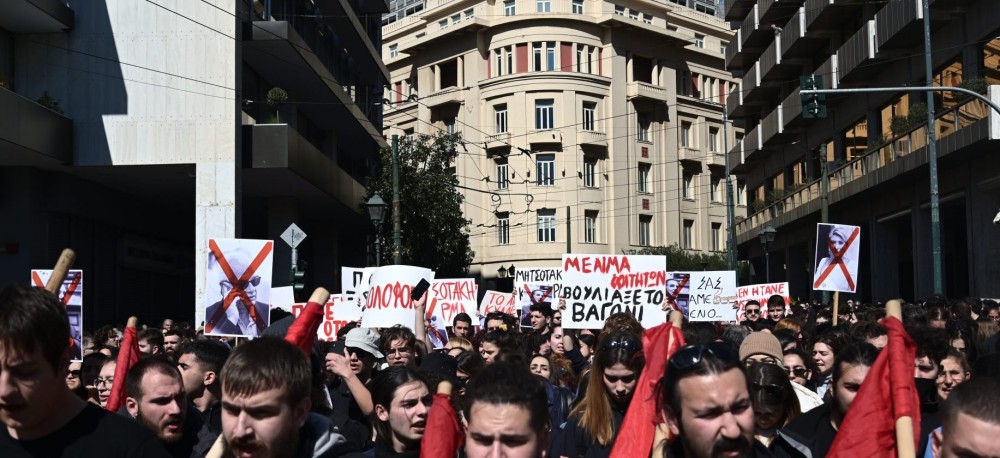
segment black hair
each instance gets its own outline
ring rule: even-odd
[[[24,285],[12,284],[0,291],[0,340],[9,358],[12,352],[26,354],[34,352],[36,347],[40,347],[42,356],[50,365],[53,372],[57,373],[68,366],[67,351],[70,339],[68,318],[65,308],[55,295],[43,289]]]
[[[468,314],[464,312],[459,312],[461,313],[456,314],[453,320],[453,323],[459,321],[467,323],[471,326],[473,322],[472,319],[469,314]]]
[[[871,344],[863,342],[856,342],[844,348],[837,353],[832,371],[832,383],[836,384],[843,372],[842,365],[862,365],[870,367],[874,364],[879,354],[879,350]]]
[[[396,390],[401,386],[414,381],[427,385],[427,383],[415,369],[405,366],[394,366],[382,371],[372,379],[369,385],[373,404],[382,406],[389,412]],[[390,426],[385,422],[376,419],[374,425],[377,433],[376,440],[392,449],[392,432]]]
[[[713,352],[703,351],[699,363],[685,369],[681,374],[674,373],[669,362],[662,377],[658,383],[657,390],[659,394],[657,399],[659,411],[668,411],[679,418],[681,411],[681,399],[678,387],[681,380],[693,376],[702,376],[722,374],[735,369],[745,376],[742,365],[737,357],[729,358],[723,358]]]
[[[214,372],[218,375],[222,369],[231,352],[230,348],[225,344],[219,341],[207,340],[196,340],[183,344],[177,352],[178,357],[187,354],[192,354],[195,359],[205,370]]]
[[[167,358],[158,356],[150,356],[140,360],[132,367],[128,371],[126,375],[125,386],[127,396],[140,401],[145,394],[142,389],[142,380],[147,373],[154,372],[169,376],[180,383],[183,388],[183,379],[175,364]]]
[[[163,347],[163,331],[157,328],[152,328],[148,329],[145,329],[139,332],[137,338],[138,341],[146,341],[148,345],[155,346],[162,351]]]
[[[503,362],[496,362],[487,367],[477,376],[472,378],[467,386],[464,411],[469,421],[474,421],[470,411],[476,403],[481,403],[495,405],[513,405],[525,409],[530,415],[530,424],[533,430],[540,432],[549,431],[549,421],[548,400],[543,379],[534,375],[522,364]]]
[[[721,338],[723,342],[730,346],[737,353],[743,341],[750,333],[750,331],[747,327],[739,325],[731,325],[725,327],[722,333]]]

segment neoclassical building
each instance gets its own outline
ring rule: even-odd
[[[698,251],[726,251],[727,228],[724,153],[741,134],[724,124],[724,107],[737,82],[722,66],[733,33],[710,2],[678,0],[673,2],[573,0],[432,1],[391,3],[392,11],[383,18],[383,58],[391,76],[385,96],[384,126],[386,135],[433,134],[440,131],[460,132],[467,143],[458,148],[454,166],[465,196],[464,212],[472,222],[473,273],[492,279],[501,267],[555,266],[564,252],[615,253],[671,244]],[[733,180],[737,216],[745,213],[744,187]]]

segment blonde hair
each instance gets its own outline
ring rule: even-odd
[[[473,351],[473,346],[471,341],[463,337],[458,336],[454,336],[449,338],[448,345],[452,348],[460,348],[466,351]]]

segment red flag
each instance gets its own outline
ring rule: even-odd
[[[685,345],[681,329],[668,322],[643,332],[643,346],[645,354],[646,365],[638,380],[635,392],[610,455],[611,458],[649,457],[651,451],[656,427],[661,421],[661,416],[656,406],[656,385],[665,373],[667,362],[674,352]]]
[[[124,403],[127,396],[126,389],[126,378],[128,371],[140,360],[140,354],[134,318],[130,318],[124,332],[124,336],[119,351],[114,376],[114,381],[106,408],[109,412],[117,412]]]
[[[323,306],[317,302],[309,301],[303,309],[299,316],[294,319],[285,336],[285,340],[291,343],[300,349],[308,355],[312,353],[317,334],[318,329],[323,320]]]
[[[422,441],[420,453],[420,458],[444,458],[455,457],[464,440],[464,434],[457,421],[456,413],[451,404],[449,394],[436,393],[433,398],[433,403],[427,417],[425,431]]]
[[[912,418],[914,444],[910,444],[916,449],[920,436],[920,404],[913,377],[916,351],[916,346],[897,318],[887,317],[881,322],[888,330],[888,344],[880,353],[854,400],[843,421],[827,457],[855,457],[866,456],[897,457],[895,423],[897,419],[906,416]]]

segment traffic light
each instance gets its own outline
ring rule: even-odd
[[[819,94],[805,94],[801,94],[802,114],[803,118],[825,118],[827,115],[827,111],[825,95]],[[823,79],[821,75],[808,75],[800,77],[800,90],[806,90],[823,89]]]
[[[306,266],[304,261],[300,261],[298,266],[293,267],[291,274],[294,297],[299,298],[305,291],[305,284]]]

